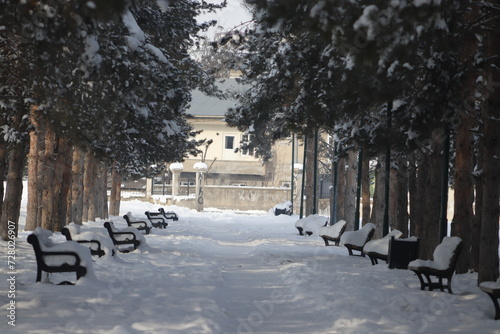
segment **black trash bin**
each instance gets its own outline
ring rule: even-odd
[[[390,269],[407,269],[409,262],[418,259],[419,247],[419,238],[397,239],[393,236],[390,241],[389,246],[388,260]]]

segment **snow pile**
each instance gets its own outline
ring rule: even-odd
[[[328,236],[332,238],[338,238],[339,234],[347,223],[345,220],[339,220],[338,222],[334,224],[329,226],[325,226],[320,228],[318,233],[321,237],[323,235]]]
[[[426,267],[435,269],[439,270],[443,270],[447,269],[450,265],[451,260],[458,246],[462,241],[460,237],[444,237],[441,243],[435,248],[433,255],[433,260],[423,260],[419,259],[412,261],[408,264],[408,267],[418,268],[419,267]]]
[[[402,232],[398,230],[394,229],[389,233],[381,239],[371,240],[364,245],[363,250],[366,254],[367,253],[371,252],[383,255],[388,255],[389,243],[393,235],[396,238],[400,238],[402,234]]]
[[[341,244],[343,245],[347,244],[361,247],[365,244],[367,237],[371,231],[375,229],[377,227],[372,223],[367,223],[360,229],[356,231],[352,231],[344,232],[341,237]]]

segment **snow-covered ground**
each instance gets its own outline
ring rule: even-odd
[[[21,231],[15,250],[15,298],[9,295],[11,271],[7,267],[7,242],[0,241],[0,251],[2,255],[0,294],[1,318],[0,333],[27,333],[48,334],[69,333],[130,334],[141,333],[356,333],[500,333],[500,321],[493,321],[493,303],[476,285],[477,274],[456,275],[453,282],[454,295],[441,292],[420,291],[417,277],[411,271],[387,268],[385,264],[372,266],[368,258],[350,257],[344,247],[326,247],[319,236],[299,236],[294,224],[299,217],[277,216],[264,212],[247,213],[211,210],[201,213],[178,207],[166,207],[177,212],[181,218],[164,229],[154,229],[152,234],[145,236],[150,250],[121,254],[116,258],[102,258],[93,263],[95,278],[82,278],[73,286],[35,283],[36,265],[32,247],[25,241],[30,231]],[[144,217],[145,210],[157,210],[159,205],[134,200],[122,202],[121,216],[129,211],[137,217]],[[52,274],[48,277],[54,283],[64,280],[76,281],[73,274]],[[15,301],[15,327],[8,324],[12,313],[11,301]],[[127,226],[121,217],[111,217],[117,227]],[[103,221],[85,223],[84,227],[102,227]],[[60,234],[54,234],[54,241],[65,240]],[[23,204],[22,225],[25,217]]]

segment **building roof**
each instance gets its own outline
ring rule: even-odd
[[[224,93],[228,95],[228,99],[221,99],[218,97],[205,95],[204,93],[198,90],[194,90],[192,93],[192,101],[190,102],[190,106],[186,113],[200,117],[224,117],[228,109],[236,106],[239,102],[234,97],[236,93],[243,91],[245,86],[238,83],[233,77],[229,79],[222,79],[216,82],[219,89]]]

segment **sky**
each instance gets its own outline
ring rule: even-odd
[[[251,15],[242,5],[243,0],[227,0],[228,4],[225,8],[215,13],[206,14],[199,17],[199,20],[211,20],[213,19],[218,21],[217,26],[209,30],[206,34],[209,38],[213,37],[217,31],[226,31],[238,26],[243,23],[247,22],[251,19]],[[221,2],[212,0],[208,2],[215,3],[219,3]]]

